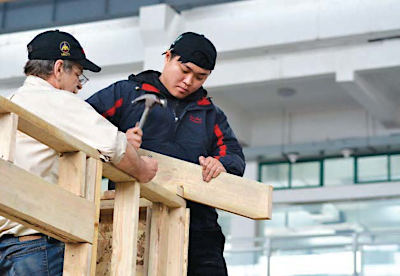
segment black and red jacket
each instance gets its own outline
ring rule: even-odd
[[[237,175],[242,176],[245,168],[244,156],[241,147],[228,123],[225,115],[207,96],[206,90],[201,88],[184,99],[177,99],[171,95],[159,80],[160,73],[155,71],[145,71],[137,75],[130,75],[128,80],[119,81],[96,93],[86,101],[123,132],[132,127],[139,121],[144,109],[144,102],[132,103],[137,97],[147,93],[156,93],[167,99],[168,103],[165,109],[157,105],[152,108],[143,129],[142,148],[194,163],[199,164],[198,156],[211,156],[217,158],[224,166],[227,172]],[[219,227],[217,223],[217,215],[214,208],[191,202],[187,202],[191,210],[191,226],[193,230],[208,230]]]

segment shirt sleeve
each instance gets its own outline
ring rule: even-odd
[[[217,118],[216,123],[214,126],[213,149],[212,156],[220,161],[228,172],[239,176],[243,175],[245,167],[245,160],[242,148],[239,143],[235,135],[230,126],[224,113],[217,106]]]
[[[98,114],[90,105],[83,101],[81,101],[81,110],[82,114],[85,119],[81,118],[79,127],[75,127],[71,125],[67,126],[66,130],[72,131],[70,132],[79,139],[98,150],[103,156],[106,161],[110,161],[114,163],[119,163],[126,151],[127,141],[125,133],[118,131],[117,127],[113,125],[103,117]]]
[[[117,164],[124,156],[127,144],[127,140],[125,134],[121,132],[113,125],[100,115],[87,103],[75,95],[69,92],[60,90],[56,90],[49,93],[38,93],[34,94],[24,93],[17,93],[12,99],[12,101],[43,119],[49,123],[55,126],[99,151],[103,156],[105,161],[110,161]]]

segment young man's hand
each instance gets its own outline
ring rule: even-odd
[[[126,131],[126,136],[129,143],[137,150],[140,148],[142,141],[143,132],[142,129],[139,128],[139,123],[137,122],[135,126],[136,127],[131,128]]]
[[[158,169],[158,164],[157,160],[150,158],[152,157],[145,156],[141,156],[140,158],[141,164],[141,169],[140,167],[139,172],[136,176],[137,180],[142,183],[146,183],[153,179],[155,176]]]
[[[207,182],[209,182],[212,178],[216,178],[221,172],[226,172],[226,170],[220,161],[212,157],[208,157],[200,156],[199,158],[199,162],[200,164],[203,168],[202,172],[203,180]]]

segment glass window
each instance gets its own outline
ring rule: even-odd
[[[275,188],[288,188],[289,186],[289,164],[287,163],[284,163],[280,164],[270,164],[262,165],[261,176],[261,181],[264,183],[271,185]]]
[[[296,163],[292,164],[292,174],[291,187],[308,187],[319,186],[320,182],[320,162],[316,161],[314,162],[310,162]]]
[[[331,186],[346,185],[353,184],[354,178],[354,158],[335,158],[333,159],[326,159],[324,162],[324,186]]]
[[[379,181],[383,181],[388,180],[388,156],[384,155],[385,156],[377,156],[361,157],[357,159],[358,169],[358,182]]]
[[[391,180],[399,180],[400,178],[400,154],[398,155],[391,155],[390,158],[390,164]]]

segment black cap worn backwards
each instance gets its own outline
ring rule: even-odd
[[[83,69],[89,70],[95,72],[99,72],[101,68],[86,58],[85,54],[83,49],[79,43],[71,34],[57,30],[52,31],[48,31],[41,33],[34,38],[27,46],[28,50],[28,59],[31,60],[58,60],[58,59],[74,61],[81,65],[82,65]]]
[[[209,40],[203,35],[191,32],[187,32],[180,35],[171,45],[169,50],[176,54],[180,56],[180,61],[184,63],[191,62],[202,68],[209,70],[213,70],[216,62],[217,52],[215,47],[210,40]]]

